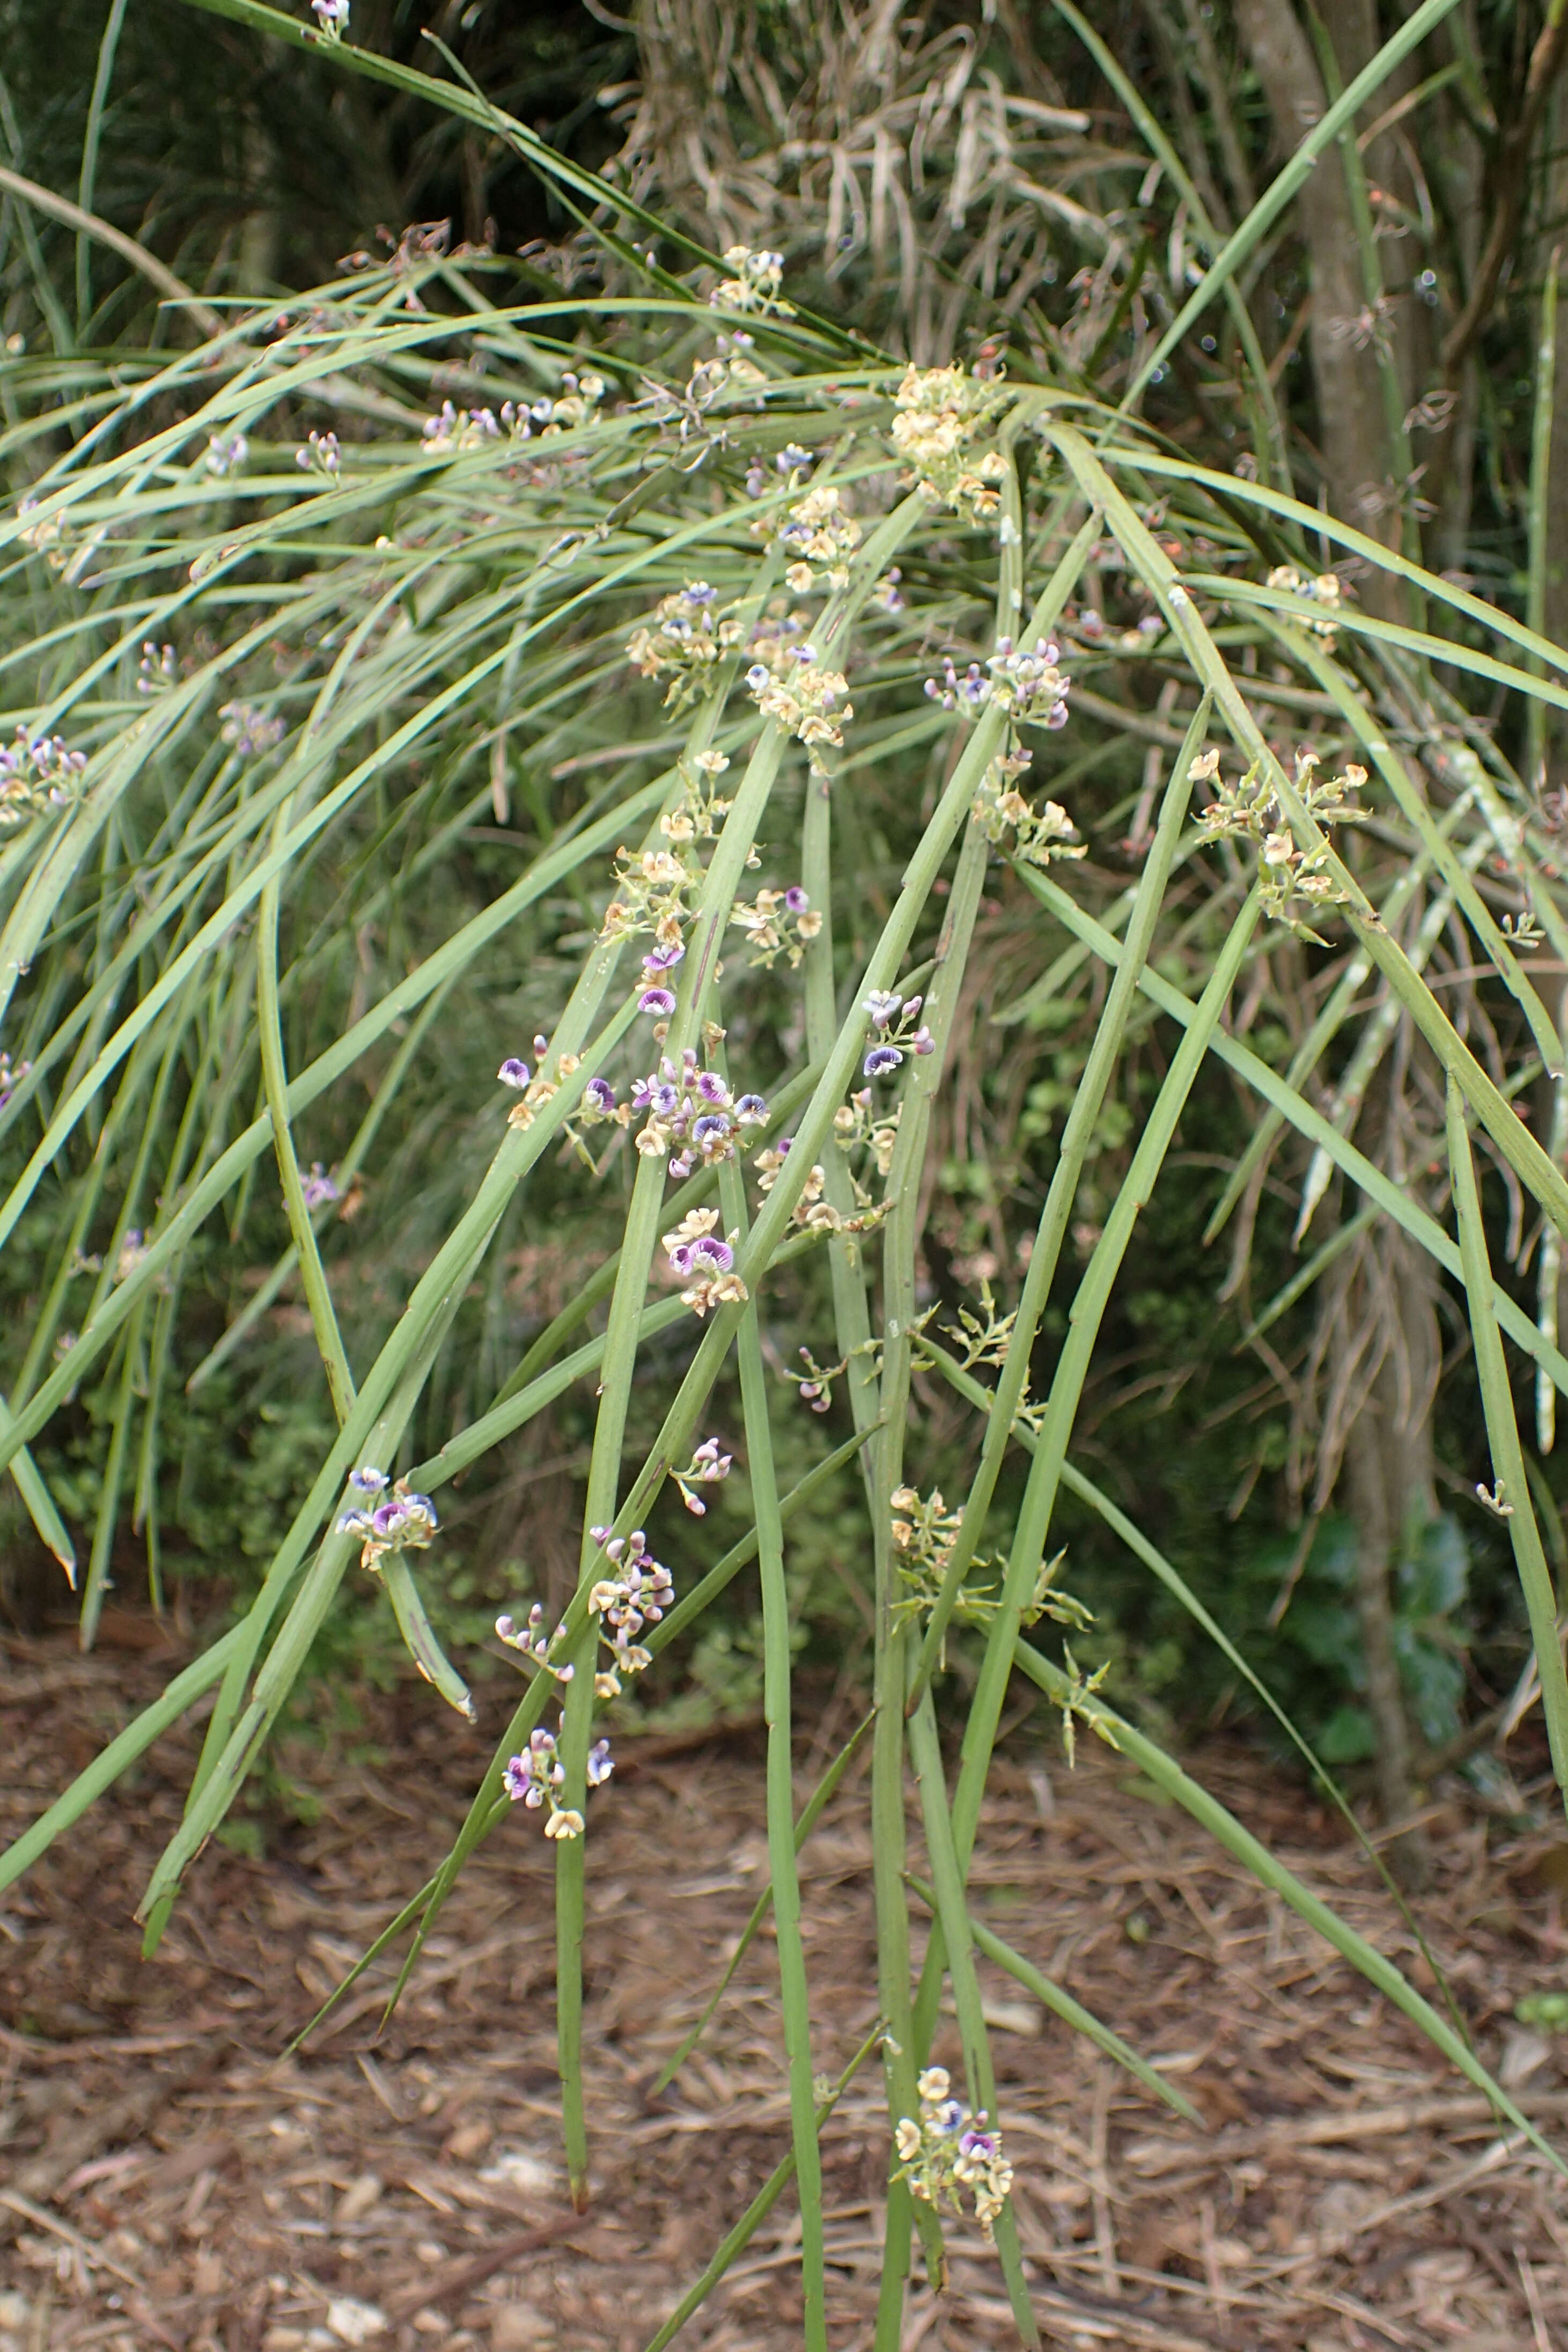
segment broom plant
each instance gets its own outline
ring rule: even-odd
[[[1249,384],[1254,463],[1220,471],[1184,454],[1138,413],[1140,391],[1378,80],[1364,71],[1166,326],[1148,316],[1122,392],[1002,362],[920,369],[792,306],[779,256],[638,257],[649,220],[473,92],[326,41],[322,69],[366,72],[489,131],[556,174],[565,201],[597,208],[614,257],[640,288],[607,309],[597,296],[517,299],[509,264],[408,242],[301,297],[222,302],[201,340],[122,355],[7,362],[0,525],[0,1264],[8,1295],[0,1458],[77,1595],[89,1646],[110,1580],[117,1530],[141,1529],[158,1600],[175,1402],[244,1360],[275,1301],[301,1302],[320,1405],[307,1492],[291,1516],[247,1530],[266,1570],[237,1619],[0,1859],[9,1883],[156,1738],[206,1701],[210,1715],[183,1815],[141,1906],[149,1948],[255,1769],[324,1630],[361,1578],[383,1591],[433,1700],[475,1711],[428,1597],[442,1589],[443,1514],[518,1433],[570,1392],[593,1414],[564,1606],[520,1592],[497,1646],[518,1679],[489,1765],[448,1858],[360,1964],[401,1949],[406,1982],[464,1860],[491,1835],[544,1836],[554,1849],[562,2126],[572,2195],[587,2199],[581,1937],[598,1791],[659,1657],[755,1559],[760,1598],[770,1908],[791,2116],[789,2154],[656,2340],[696,2309],[789,2181],[799,2200],[805,2342],[825,2346],[821,2132],[850,2075],[880,2053],[887,2093],[888,2203],[878,2347],[898,2342],[916,2231],[939,2279],[956,2210],[993,2235],[1020,2336],[1037,2343],[977,1972],[998,1963],[1181,2113],[1180,2093],[969,1914],[967,1878],[1016,1669],[1058,1717],[1068,1748],[1086,1727],[1202,1821],[1535,2138],[1460,2033],[1216,1803],[1081,1664],[1090,1614],[1052,1538],[1064,1486],[1248,1676],[1253,1671],[1148,1534],[1072,1461],[1075,1425],[1139,1220],[1217,1069],[1248,1103],[1257,1135],[1214,1213],[1241,1215],[1232,1287],[1259,1247],[1256,1190],[1291,1130],[1312,1154],[1299,1213],[1339,1220],[1250,1323],[1256,1336],[1392,1233],[1463,1300],[1473,1332],[1492,1472],[1481,1503],[1507,1522],[1559,1789],[1568,1764],[1568,1685],[1512,1391],[1526,1356],[1544,1395],[1568,1390],[1553,1297],[1532,1318],[1500,1280],[1486,1235],[1489,1168],[1556,1238],[1568,1231],[1568,1181],[1520,1111],[1563,1070],[1560,1028],[1531,979],[1531,953],[1568,945],[1568,898],[1538,808],[1470,686],[1511,713],[1568,708],[1564,656],[1526,622],[1296,497],[1281,483],[1277,411],[1266,376]],[[1012,1302],[941,1297],[928,1246],[988,908],[1005,902],[1029,945],[1002,1051],[1077,1019],[1086,1042]],[[862,1531],[846,1566],[869,1608],[872,1710],[800,1810],[791,1531],[833,1496]],[[798,1888],[799,1857],[830,1798],[868,1809],[875,1858],[879,2031],[826,2091]],[[84,1561],[47,1474],[51,1433],[91,1396],[109,1434]],[[498,1344],[496,1301],[525,1228],[559,1254],[561,1297],[520,1351]],[[1426,1073],[1402,1173],[1354,1139],[1385,1056]],[[1134,1051],[1159,1042],[1125,1166],[1092,1219],[1085,1172]],[[721,1486],[748,1531],[693,1585],[676,1504],[699,1521]],[[215,1263],[243,1264],[263,1236],[274,1251],[224,1329],[197,1314]],[[966,1491],[927,1482],[922,1421],[968,1415]],[[952,1987],[961,2079],[935,2062],[944,1983]],[[308,37],[251,0],[208,1],[279,38]],[[1134,873],[1100,853],[1136,797]],[[1312,1019],[1252,1029],[1252,1013],[1295,991]],[[1469,960],[1462,992],[1431,985],[1450,933]],[[571,1250],[591,1221],[610,1237],[580,1279]],[[815,1412],[829,1443],[788,1483]],[[916,1877],[905,1851],[916,1795],[926,1860]]]

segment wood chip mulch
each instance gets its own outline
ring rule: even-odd
[[[564,2196],[554,2078],[551,1860],[535,1815],[510,1819],[466,1871],[401,2008],[378,2033],[387,1971],[377,1970],[298,2057],[282,2048],[447,1845],[487,1749],[417,1685],[356,1702],[332,1732],[285,1744],[295,1818],[275,1799],[260,1857],[214,1844],[192,1874],[158,1960],[143,1966],[130,1914],[182,1803],[197,1734],[172,1735],[0,1903],[0,2352],[99,2346],[120,2352],[322,2352],[363,2343],[385,2352],[639,2352],[789,2145],[773,1942],[759,1937],[700,2047],[663,2098],[650,2089],[728,1957],[766,1874],[759,1750],[755,1739],[629,1750],[591,1820],[586,2027],[595,2195],[580,2218]],[[1165,2067],[1207,2126],[1187,2126],[986,1964],[1004,2126],[1030,2280],[1047,2343],[1184,2352],[1562,2352],[1568,2344],[1568,2185],[1302,1924],[1092,1742],[1071,1774],[1040,1716],[1000,1761],[972,1874],[977,1916]],[[1561,1826],[1527,1832],[1450,1801],[1427,1820],[1436,1868],[1419,1917],[1474,2045],[1552,2143],[1568,2148],[1568,2047],[1515,2023],[1517,2000],[1568,1982],[1558,1911],[1568,1854]],[[78,1657],[67,1635],[0,1639],[0,1842],[10,1839],[168,1675],[155,1650]],[[804,1853],[805,1927],[823,2073],[845,2065],[877,2014],[864,1790],[844,1789]],[[1314,1888],[1419,1980],[1431,1981],[1406,1927],[1343,1828],[1239,1742],[1205,1748],[1193,1769]],[[825,2131],[831,2328],[835,2352],[871,2345],[888,2140],[877,2079],[866,2069]],[[782,2352],[799,2343],[798,2221],[788,2192],[680,2341],[720,2352]],[[912,2287],[904,2347],[961,2352],[1017,2344],[995,2258],[963,2224],[949,2231],[949,2291]]]

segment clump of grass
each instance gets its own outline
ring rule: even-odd
[[[1061,1718],[1124,1750],[1389,1995],[1521,2131],[1531,2128],[1453,2029],[1121,1712],[1071,1649],[1085,1615],[1051,1538],[1066,1486],[1249,1671],[1151,1539],[1071,1462],[1074,1427],[1129,1244],[1211,1060],[1269,1108],[1243,1187],[1283,1125],[1466,1290],[1496,1472],[1488,1499],[1510,1515],[1559,1775],[1568,1697],[1498,1326],[1560,1390],[1568,1361],[1500,1286],[1487,1256],[1471,1136],[1555,1232],[1568,1231],[1568,1182],[1513,1107],[1520,1087],[1561,1053],[1527,969],[1530,942],[1568,934],[1530,799],[1485,737],[1439,815],[1414,781],[1385,714],[1437,694],[1436,667],[1541,704],[1568,705],[1562,656],[1538,633],[1277,488],[1177,457],[1131,413],[1001,367],[904,369],[791,305],[777,256],[743,247],[646,283],[611,322],[572,298],[513,305],[489,257],[408,251],[282,304],[239,306],[195,350],[75,366],[68,446],[52,368],[15,377],[18,413],[0,448],[27,494],[4,524],[11,828],[0,855],[0,992],[9,1021],[0,1244],[29,1252],[0,1446],[37,1529],[79,1581],[83,1641],[91,1641],[121,1519],[157,1527],[169,1391],[244,1345],[251,1307],[192,1349],[186,1287],[204,1234],[272,1236],[264,1297],[297,1281],[319,1369],[321,1430],[298,1507],[250,1531],[267,1565],[246,1611],[10,1850],[6,1884],[197,1698],[216,1693],[185,1811],[144,1893],[150,1949],[353,1579],[379,1579],[418,1671],[456,1708],[470,1698],[427,1613],[449,1489],[574,1386],[592,1397],[592,1435],[570,1593],[500,1626],[520,1693],[450,1857],[377,1943],[413,1968],[463,1862],[487,1835],[543,1833],[555,1848],[562,2126],[574,2195],[586,2198],[580,1951],[596,1792],[613,1768],[601,1718],[755,1558],[761,1595],[768,1853],[792,2150],[656,2341],[685,2322],[789,2179],[800,2200],[806,2342],[827,2341],[819,2134],[831,2105],[816,2074],[796,1857],[851,1750],[796,1816],[789,1530],[834,1477],[860,1478],[873,1663],[870,1749],[881,2024],[888,2115],[888,2198],[880,2347],[895,2346],[916,2229],[934,2276],[953,2200],[989,2225],[1022,2336],[1035,2343],[974,1952],[1045,1982],[971,1921],[966,1888],[1007,1691],[1019,1670]],[[1088,1049],[1013,1307],[970,1317],[960,1360],[922,1292],[932,1167],[986,890],[1004,879],[1035,926],[1037,1007],[1103,971]],[[1373,1066],[1396,1031],[1439,1073],[1458,1235],[1353,1143],[1354,1105],[1325,1115],[1308,1079],[1332,1048]],[[590,1202],[616,1234],[518,1361],[473,1341],[520,1216],[569,1223]],[[1149,742],[1124,677],[1152,667],[1161,712],[1135,881],[1117,894],[1089,885],[1072,762]],[[1283,1071],[1230,1031],[1238,992],[1327,939],[1349,950],[1347,975]],[[1094,1231],[1074,1229],[1095,1124],[1147,1004],[1170,1026],[1163,1077]],[[110,1429],[85,1571],[32,1448],[92,1381]],[[1408,950],[1413,874],[1427,877],[1495,986],[1480,1054]],[[734,1429],[748,1490],[748,1532],[692,1586],[670,1491],[701,1517]],[[918,1485],[914,1431],[937,1381],[978,1418],[967,1486],[946,1502]],[[1451,633],[1374,618],[1309,551],[1321,542],[1414,585]],[[846,1416],[849,1433],[788,1492],[775,1464],[801,1399]],[[904,1797],[919,1789],[934,1929],[915,1979]],[[907,812],[896,867],[869,841],[859,804],[876,776]],[[633,1412],[638,1370],[668,1334],[666,1402],[649,1442]],[[1272,690],[1312,716],[1308,757],[1284,759],[1265,723]],[[945,1980],[959,2021],[962,2094],[931,2064]],[[1052,2003],[1179,2109],[1179,2094],[1062,1995]],[[1473,874],[1502,840],[1513,904],[1500,921]],[[450,875],[497,837],[514,865],[465,895]],[[1215,299],[1271,215],[1268,199],[1198,290]],[[1041,1336],[1072,1243],[1082,1260],[1060,1346]],[[388,1203],[366,1244],[341,1213],[362,1177]],[[1136,583],[1142,625],[1106,625],[1110,575]],[[939,1740],[937,1691],[964,1716],[956,1771]],[[769,1367],[785,1339],[808,1357],[800,1395]]]

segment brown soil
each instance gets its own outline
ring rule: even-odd
[[[773,1943],[764,1935],[670,2095],[649,2089],[734,1947],[765,1871],[758,1748],[743,1737],[676,1757],[644,1749],[592,1803],[586,2022],[595,2197],[581,2219],[564,2199],[553,2062],[552,1872],[537,1815],[511,1817],[466,1872],[401,2008],[379,2035],[380,1991],[361,1988],[300,2057],[280,2050],[447,1844],[486,1750],[419,1685],[363,1703],[366,1730],[290,1748],[287,1769],[319,1810],[310,1826],[271,1820],[264,1859],[214,1845],[193,1874],[156,1964],[142,1966],[130,1913],[178,1812],[195,1740],[172,1737],[0,1905],[0,2352],[104,2345],[114,2352],[296,2352],[351,2343],[517,2352],[638,2352],[788,2146]],[[1547,2352],[1568,2342],[1568,2188],[1327,1948],[1094,1743],[1070,1775],[1056,1747],[1012,1745],[988,1810],[974,1875],[977,1915],[1162,2064],[1203,2113],[1207,2132],[1186,2126],[991,1969],[986,1975],[1019,2221],[1042,2332],[1051,2344],[1320,2352],[1463,2345],[1467,2352]],[[1421,1919],[1477,2047],[1552,2137],[1568,2139],[1568,2097],[1555,2049],[1512,2023],[1515,2000],[1563,1980],[1556,1906],[1568,1846],[1525,1837],[1452,1804],[1429,1819],[1437,1868]],[[78,1658],[66,1636],[0,1642],[0,1717],[6,1725],[0,1840],[14,1834],[168,1675],[155,1654]],[[864,1785],[845,1788],[804,1855],[806,1932],[822,2072],[843,2065],[876,2019]],[[1207,1749],[1196,1769],[1305,1879],[1420,1979],[1426,1966],[1363,1856],[1332,1820],[1236,1746]],[[825,2131],[831,2318],[835,2352],[870,2346],[888,2131],[869,2067]],[[800,2342],[796,2218],[787,2192],[681,2341],[732,2352],[781,2352]],[[935,2352],[1016,2344],[998,2267],[970,2225],[955,2226],[948,2294],[913,2287],[904,2344]]]

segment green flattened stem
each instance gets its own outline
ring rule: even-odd
[[[1466,1292],[1494,1476],[1491,1508],[1505,1517],[1528,1613],[1552,1762],[1560,1791],[1568,1802],[1568,1693],[1554,1591],[1531,1503],[1500,1332],[1490,1305],[1493,1286],[1462,1094],[1450,1077],[1447,1103],[1448,1146]]]
[[[1565,2179],[1568,2168],[1455,2032],[1406,1981],[1396,1967],[1311,1892],[1218,1802],[1152,1741],[1072,1682],[1064,1672],[1021,1638],[1016,1643],[1015,1664],[1056,1706],[1071,1704],[1075,1713],[1197,1821],[1266,1888],[1276,1893],[1358,1971],[1407,2016],[1439,2051]]]
[[[175,1677],[156,1701],[128,1725],[0,1857],[0,1892],[18,1879],[88,1808],[219,1679],[240,1643],[243,1628],[237,1625]]]
[[[781,2160],[740,2219],[724,2239],[706,2270],[648,2344],[645,2352],[664,2352],[745,2249],[794,2174],[796,2159],[793,2150]],[[874,2050],[884,2030],[881,2021],[859,2049],[827,2096],[816,2109],[815,2120],[818,2135],[857,2073]]]
[[[1354,877],[1333,848],[1254,719],[1242,692],[1171,562],[1083,437],[1070,427],[1046,419],[1041,426],[1089,497],[1102,503],[1107,524],[1138,574],[1145,579],[1200,682],[1210,688],[1238,745],[1271,785],[1301,847],[1324,854],[1324,869],[1346,893],[1344,916],[1445,1071],[1452,1076],[1520,1181],[1560,1230],[1568,1234],[1568,1181],[1522,1122],[1377,919]],[[1445,658],[1443,642],[1387,624],[1367,625],[1365,631],[1405,645],[1420,641],[1438,662]],[[1508,677],[1531,690],[1526,674],[1509,670]],[[1551,698],[1568,706],[1568,692],[1552,688]],[[1534,690],[1550,692],[1543,679]]]
[[[701,2038],[719,2005],[743,1958],[772,1906],[773,1891],[771,1882],[760,1893],[737,1946],[704,2010],[656,2077],[651,2095],[656,2098],[671,2083]],[[834,1760],[804,1807],[794,1829],[794,1849],[798,1856],[873,1722],[868,1714]],[[858,1440],[842,1451],[846,1454],[857,1450]]]
[[[371,1444],[390,1460],[453,1316],[516,1188],[575,1108],[576,1095],[564,1087],[525,1129],[510,1128],[471,1203],[415,1287],[402,1318],[379,1355],[243,1625],[244,1640],[231,1658],[184,1820],[157,1866],[142,1906],[149,1909],[176,1886],[181,1874],[226,1811],[308,1651],[352,1552],[352,1538],[329,1535],[242,1713],[242,1690],[262,1639],[316,1528]],[[616,957],[611,952],[594,960],[574,996],[578,1020],[587,1020],[607,989]],[[584,1055],[580,1075],[584,1081],[608,1058],[634,1017],[630,1001]]]
[[[631,818],[658,807],[670,790],[668,778],[658,780],[559,850],[549,853],[524,877],[399,983],[340,1040],[290,1084],[287,1101],[291,1117],[333,1086],[378,1039],[473,959],[490,939],[591,856],[612,847]],[[9,1431],[0,1424],[0,1463],[8,1463],[20,1445],[37,1433],[82,1378],[86,1369],[108,1345],[138,1300],[179,1257],[204,1221],[272,1141],[270,1120],[262,1116],[227,1147],[151,1239],[134,1271],[114,1288],[83,1326],[68,1363],[61,1365],[26,1402],[16,1405]]]
[[[955,1849],[933,1699],[928,1686],[907,1724],[911,1760],[917,1780],[935,1888],[935,1908],[941,1924],[945,1958],[953,1986],[970,2107],[998,2124],[996,2080],[974,1956],[972,1931],[965,1897],[963,1872]],[[1025,2345],[1038,2348],[1040,2339],[1024,2275],[1016,2217],[1009,2194],[992,2226],[1016,2326]]]
[[[1548,537],[1551,515],[1550,485],[1557,352],[1556,321],[1563,249],[1560,244],[1551,254],[1543,285],[1535,371],[1528,527],[1526,622],[1535,635],[1545,635],[1549,569]],[[1526,778],[1531,790],[1539,793],[1544,777],[1546,745],[1546,706],[1540,698],[1531,697],[1526,704]],[[1540,665],[1532,660],[1530,667],[1540,675]]]
[[[265,1093],[281,1179],[284,1202],[318,1349],[340,1428],[346,1422],[354,1403],[355,1389],[305,1194],[288,1117],[287,1081],[279,1010],[277,961],[279,877],[275,874],[265,887],[258,905],[256,941],[258,1030]],[[280,810],[275,830],[275,846],[287,835],[287,813]]]
[[[1067,1444],[1111,1290],[1136,1220],[1153,1188],[1209,1041],[1217,1032],[1260,913],[1256,889],[1245,902],[1218,955],[1193,1021],[1178,1045],[1075,1297],[1029,1475],[1002,1588],[969,1711],[953,1811],[954,1839],[962,1871],[967,1872],[1014,1645],[1024,1613],[1034,1599]]]
[[[765,1720],[767,1727],[766,1801],[769,1873],[777,1932],[780,1997],[801,2230],[803,2338],[808,2352],[827,2352],[822,2187],[811,2060],[810,1993],[802,1937],[793,1802],[790,1621],[783,1539],[758,1307],[748,1300],[738,1328],[737,1355],[763,1613]],[[732,1160],[719,1172],[725,1225],[745,1231],[746,1203],[740,1169]]]
[[[1451,1238],[1433,1218],[1340,1134],[1330,1121],[1240,1041],[1221,1031],[1211,1039],[1209,1050],[1311,1141],[1322,1148],[1364,1195],[1454,1276],[1461,1276],[1460,1253]],[[1547,1372],[1560,1391],[1568,1395],[1568,1360],[1501,1286],[1494,1286],[1491,1307],[1502,1328]],[[1046,877],[1025,876],[1029,887],[1054,910],[1069,930],[1092,943],[1096,953],[1113,964],[1124,953],[1120,943]],[[1186,1026],[1196,1016],[1193,1003],[1155,971],[1145,970],[1138,985],[1153,1003]]]
[[[438,1872],[400,1912],[353,1966],[295,2042],[303,2041],[337,2006],[372,1963],[415,1921],[423,1921],[422,1933],[427,1937],[437,1906],[442,1876]],[[690,1593],[649,1633],[647,1646],[656,1654],[719,1593],[757,1552],[755,1528],[727,1552]],[[852,1455],[860,1441],[852,1439],[828,1456],[780,1500],[780,1516],[786,1524]],[[537,1720],[551,1693],[550,1676],[536,1676],[523,1703],[515,1715],[501,1753],[518,1745]],[[821,1813],[869,1724],[869,1717],[831,1769],[803,1817],[799,1834],[801,1842]],[[508,1798],[499,1794],[499,1770],[486,1808],[472,1819],[476,1824],[465,1853],[490,1834],[513,1811]],[[408,1977],[412,1960],[402,1970],[387,2010],[389,2017]]]
[[[997,1964],[1078,2034],[1082,2034],[1186,2120],[1202,2127],[1202,2118],[1188,2100],[1139,2053],[1053,1980],[970,1915],[967,1929],[976,1948]],[[938,1906],[935,1891],[913,1873],[908,1880],[912,1888],[935,1914]]]
[[[936,1602],[931,1612],[911,1686],[915,1698],[930,1683],[966,1573],[978,1549],[1014,1420],[1024,1397],[1036,1334],[1055,1273],[1086,1156],[1116,1062],[1156,924],[1188,798],[1187,770],[1207,728],[1210,698],[1205,694],[1198,704],[1169,776],[1155,834],[1131,910],[1125,940],[1118,943],[1118,966],[1061,1140],[1058,1161],[1040,1219],[976,1472]]]

